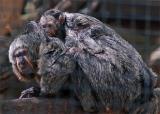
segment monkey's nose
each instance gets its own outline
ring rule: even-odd
[[[42,74],[41,70],[38,70],[37,74],[39,75],[43,75]]]
[[[26,62],[23,60],[22,60],[18,62],[18,65],[21,67],[25,66]]]

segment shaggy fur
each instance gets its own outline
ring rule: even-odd
[[[105,108],[109,108],[113,110],[113,112],[121,112],[123,111],[130,114],[135,110],[142,110],[140,106],[144,103],[149,101],[152,97],[154,87],[156,83],[156,76],[146,65],[137,51],[127,42],[123,39],[113,30],[98,20],[92,17],[76,13],[65,13],[61,12],[56,15],[57,10],[54,14],[54,10],[50,10],[45,13],[44,17],[45,16],[50,15],[58,19],[57,16],[61,13],[65,18],[65,22],[63,23],[65,30],[66,35],[65,38],[65,44],[67,53],[61,55],[54,64],[47,65],[52,69],[49,72],[45,70],[44,72],[51,73],[60,69],[61,73],[62,71],[64,76],[65,75],[71,74],[72,78],[76,78],[75,71],[77,72],[77,68],[79,74],[82,74],[82,80],[84,80],[88,83],[89,87],[84,87],[87,90],[91,92],[93,97],[97,100],[101,107]],[[57,57],[56,55],[48,59],[43,59],[45,64],[52,58]],[[68,63],[65,62],[65,58],[72,59],[68,61],[67,59]],[[67,67],[72,63],[75,67]],[[83,88],[83,85],[80,81],[79,86]],[[63,64],[66,64],[62,67],[54,67],[59,66]],[[58,75],[55,76],[58,77]]]
[[[96,110],[96,106],[97,104],[92,94],[92,90],[90,85],[89,83],[85,78],[84,80],[85,75],[82,70],[78,66],[76,69],[76,65],[75,61],[72,60],[70,56],[66,55],[66,53],[68,50],[66,49],[64,44],[60,39],[56,38],[53,38],[49,40],[51,41],[44,42],[41,44],[40,49],[40,58],[38,64],[39,71],[38,72],[40,76],[41,74],[40,88],[41,86],[41,94],[45,95],[50,96],[58,94],[61,89],[67,87],[64,87],[67,82],[69,84],[67,84],[69,88],[66,89],[70,90],[74,93],[81,103],[83,107],[84,110],[92,112]],[[72,70],[75,69],[74,71]],[[73,93],[72,94],[73,97]]]
[[[19,36],[10,44],[9,53],[9,58],[10,62],[12,65],[13,70],[16,75],[17,76],[19,80],[24,81],[28,81],[29,79],[29,77],[34,77],[32,76],[27,76],[23,75],[23,72],[21,72],[16,68],[18,67],[16,62],[17,62],[16,60],[15,53],[20,50],[23,49],[21,50],[26,50],[27,55],[27,59],[30,60],[31,65],[36,67],[38,56],[39,48],[40,44],[44,38],[44,33],[40,30],[42,29],[39,29],[37,24],[34,22],[30,22],[29,24],[28,22],[28,26],[26,32],[26,33]],[[22,57],[25,56],[21,54]],[[36,68],[33,70],[37,70]]]

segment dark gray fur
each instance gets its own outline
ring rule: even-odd
[[[85,75],[81,69],[82,68],[78,67],[76,69],[76,65],[75,61],[72,60],[70,56],[66,55],[67,51],[68,51],[65,46],[63,42],[58,38],[53,38],[49,40],[51,41],[44,42],[41,44],[40,49],[40,57],[38,66],[39,68],[39,72],[38,70],[39,75],[41,75],[40,87],[41,89],[41,94],[50,96],[58,94],[61,89],[67,87],[64,87],[66,82],[69,85],[67,89],[71,91],[71,96],[76,95],[82,105],[82,106],[85,111],[89,111],[92,112],[96,110],[97,104],[92,94],[92,90],[90,85],[88,81],[85,78],[84,79]],[[73,69],[75,69],[74,71],[73,73]],[[73,91],[74,93],[74,94],[72,93]]]
[[[14,56],[14,51],[18,48],[22,48],[24,47],[28,49],[29,51],[30,56],[33,61],[37,60],[38,58],[39,47],[42,41],[42,39],[43,41],[45,37],[42,29],[38,28],[40,27],[36,22],[32,21],[28,23],[26,27],[26,30],[24,34],[20,35],[15,39],[14,40],[10,45],[9,52],[9,59],[12,64],[16,63],[15,62],[14,58],[13,54]]]
[[[39,57],[39,47],[42,41],[45,40],[45,34],[44,34],[42,29],[40,29],[40,27],[37,23],[32,21],[31,23],[30,21],[26,27],[26,30],[24,34],[20,35],[10,44],[9,53],[9,59],[12,65],[12,68],[14,72],[20,81],[29,82],[34,80],[35,81],[39,83],[39,77],[36,72],[37,70],[37,61]],[[17,70],[16,62],[14,54],[17,50],[18,49],[23,49],[23,48],[27,49],[28,56],[32,65],[33,65],[35,69],[34,74],[34,75],[29,76],[29,74],[25,74],[25,76],[23,72],[21,73],[20,74],[18,68]],[[28,94],[36,95],[35,96],[39,95],[39,90],[36,86],[36,88],[32,87],[32,88],[25,90],[22,92],[20,98],[26,97],[31,95]],[[22,54],[21,56],[23,56]]]
[[[146,65],[137,51],[127,42],[123,39],[113,30],[98,20],[92,17],[76,13],[63,13],[66,19],[64,26],[66,34],[65,39],[65,45],[67,50],[67,54],[63,54],[54,64],[48,66],[52,69],[49,72],[44,70],[44,72],[52,73],[53,72],[60,69],[60,67],[57,69],[53,66],[59,64],[58,60],[61,60],[61,65],[63,60],[64,64],[66,60],[61,58],[66,58],[69,56],[68,64],[74,63],[73,67],[67,67],[72,69],[63,68],[59,71],[63,72],[63,75],[67,75],[73,72],[73,73],[77,70],[77,66],[80,69],[79,74],[83,74],[83,78],[89,85],[89,89],[88,87],[84,88],[93,91],[94,94],[90,96],[93,96],[100,103],[102,107],[106,108],[110,108],[114,111],[118,112],[124,111],[129,114],[133,112],[133,110],[139,110],[139,108],[143,103],[148,102],[152,98],[153,92],[154,87],[156,82],[156,76]],[[43,59],[46,62],[51,60],[48,59]],[[83,87],[82,83],[78,84]],[[75,73],[72,77],[76,77]],[[52,58],[56,57],[57,56],[53,56]],[[58,77],[58,75],[55,76]]]

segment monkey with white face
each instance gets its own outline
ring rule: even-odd
[[[10,61],[12,64],[13,70],[16,75],[17,76],[19,80],[23,81],[27,81],[33,78],[34,78],[35,74],[34,75],[36,68],[35,70],[35,66],[34,62],[36,62],[36,59],[35,59],[31,57],[35,57],[37,56],[33,55],[35,53],[31,53],[36,50],[33,49],[34,46],[36,47],[33,43],[33,46],[31,47],[32,44],[31,44],[32,42],[29,43],[30,45],[29,47],[28,47],[28,44],[26,43],[29,42],[30,35],[22,35],[20,36],[12,42],[11,46],[10,47],[9,53]],[[33,48],[32,49],[33,50],[28,50],[30,49],[28,48]],[[27,42],[25,42],[26,39],[27,41]]]
[[[32,21],[33,22],[28,23],[26,30],[26,33],[23,34],[19,36],[11,43],[9,50],[9,58],[10,62],[12,65],[13,72],[14,72],[18,79],[18,80],[22,81],[27,82],[34,80],[36,80],[36,81],[38,84],[40,80],[40,76],[37,73],[37,61],[39,57],[39,55],[38,57],[40,43],[44,40],[44,35],[40,28],[40,27],[37,23]],[[23,91],[21,96],[20,98],[25,97],[31,93],[35,94],[34,93],[38,94],[39,90],[40,89],[34,88],[30,88],[29,90]],[[38,91],[37,93],[34,91]]]

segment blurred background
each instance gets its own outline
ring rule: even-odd
[[[148,65],[152,67],[157,74],[160,73],[160,47],[159,49],[160,43],[160,0],[0,0],[0,99],[8,99],[17,98],[22,90],[29,87],[33,83],[29,84],[25,84],[17,80],[12,72],[11,65],[8,60],[8,48],[10,43],[17,35],[22,33],[23,31],[24,24],[31,20],[38,20],[41,14],[48,9],[55,8],[63,11],[72,12],[77,12],[93,16],[105,23],[109,26],[114,29],[125,39],[135,47],[142,56],[144,60]]]

